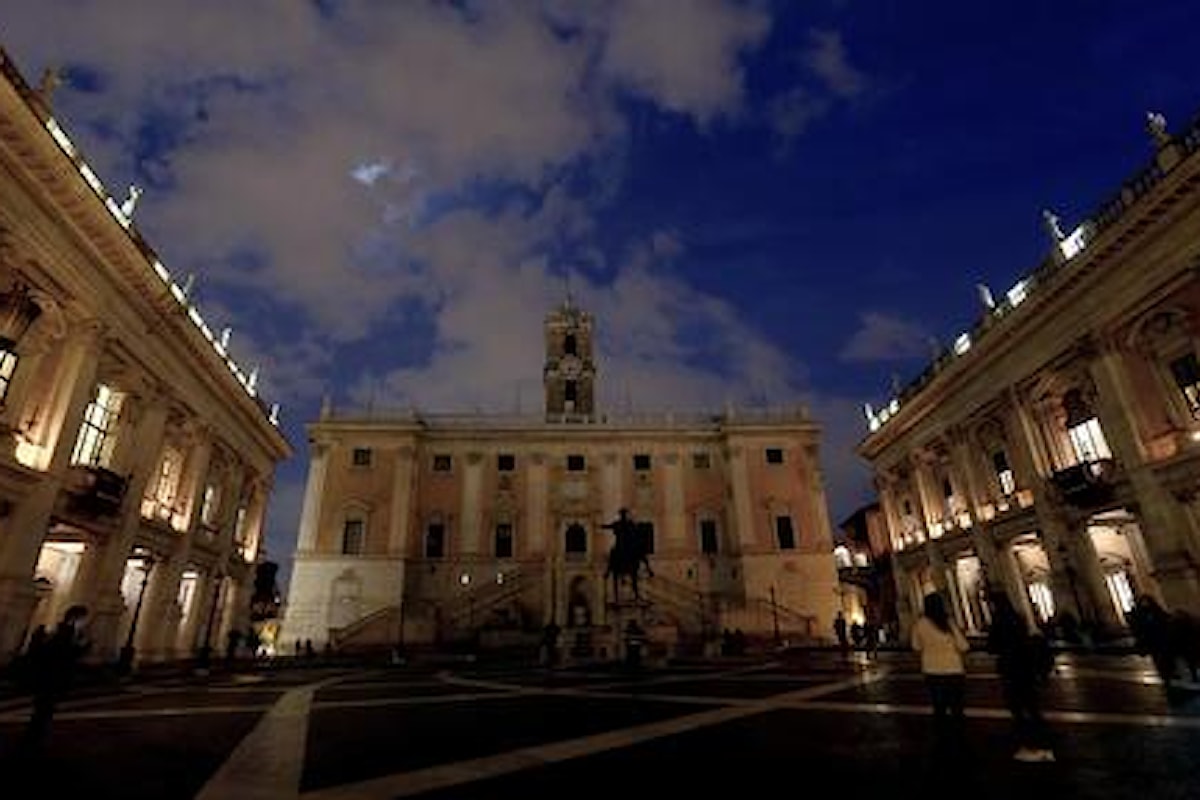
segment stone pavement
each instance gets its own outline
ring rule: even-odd
[[[988,656],[972,656],[966,741],[951,755],[934,751],[925,689],[909,654],[885,654],[873,662],[810,651],[763,659],[690,665],[632,673],[598,667],[549,673],[535,668],[462,664],[455,667],[331,668],[228,675],[198,685],[186,678],[68,702],[57,719],[48,751],[38,759],[0,758],[0,787],[21,776],[52,796],[347,799],[422,796],[437,798],[648,795],[712,797],[747,792],[801,794],[831,785],[852,795],[979,797],[1062,796],[1099,798],[1200,796],[1200,686],[1166,692],[1142,658],[1125,656],[1063,656],[1045,697],[1059,760],[1051,765],[1013,762],[1009,722]],[[0,753],[11,753],[24,717],[22,710],[0,713]]]

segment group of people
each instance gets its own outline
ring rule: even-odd
[[[22,746],[34,752],[45,742],[57,705],[72,687],[78,665],[91,646],[84,629],[88,611],[84,605],[74,605],[67,610],[52,633],[43,625],[34,630],[18,667],[20,679],[32,696],[32,711],[22,739]]]
[[[1200,682],[1200,619],[1183,609],[1177,610],[1173,613],[1167,611],[1151,595],[1140,595],[1127,619],[1139,652],[1150,657],[1165,687],[1171,688],[1180,675],[1179,666],[1183,664],[1192,683]]]
[[[1032,631],[1004,593],[996,593],[991,596],[992,622],[988,632],[987,650],[995,656],[1005,703],[1012,717],[1017,744],[1014,759],[1027,762],[1050,762],[1055,760],[1048,727],[1041,710],[1040,693],[1053,670],[1054,658],[1049,644],[1040,632]],[[970,647],[966,637],[953,621],[940,594],[934,593],[925,596],[922,616],[912,628],[911,645],[918,653],[933,707],[935,734],[939,746],[946,749],[959,748],[964,741],[965,657]]]
[[[869,618],[863,623],[856,621],[848,624],[844,614],[839,610],[834,621],[834,630],[840,651],[844,654],[848,653],[852,647],[856,650],[864,650],[869,657],[874,655],[878,649],[880,641],[881,628],[873,619]]]

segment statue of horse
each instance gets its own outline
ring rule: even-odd
[[[641,600],[638,582],[641,568],[644,564],[649,577],[654,575],[648,560],[646,536],[643,530],[630,518],[628,510],[621,509],[617,519],[610,523],[604,524],[603,528],[613,531],[615,542],[609,553],[605,577],[606,581],[611,576],[613,583],[613,603],[620,602],[620,578],[629,578],[635,600]]]

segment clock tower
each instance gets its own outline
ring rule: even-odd
[[[582,421],[595,413],[595,365],[593,353],[593,339],[592,316],[575,307],[569,297],[561,307],[547,314],[544,325],[545,353],[544,379],[546,416],[550,420]]]

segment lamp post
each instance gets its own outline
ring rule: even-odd
[[[142,557],[143,573],[136,603],[126,641],[120,652],[118,663],[118,671],[122,674],[127,674],[131,671],[135,654],[134,642],[149,578],[155,562],[152,556],[148,554]]]

